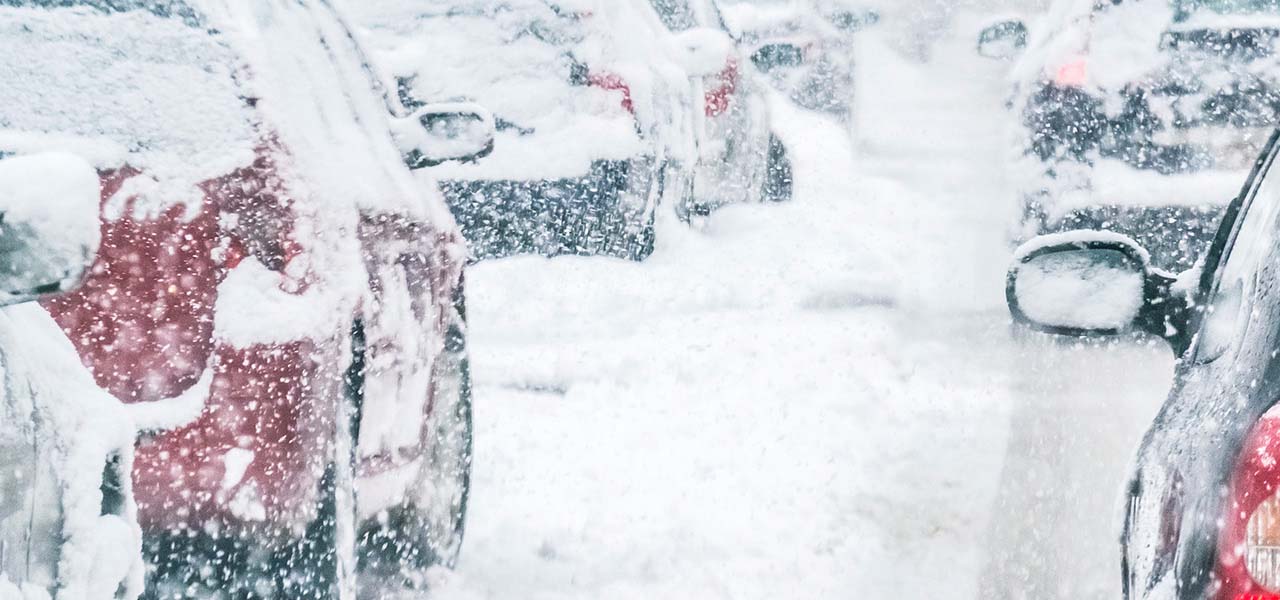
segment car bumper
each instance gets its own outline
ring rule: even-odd
[[[451,210],[469,244],[473,258],[480,260],[523,254],[554,255],[604,255],[637,260],[645,258],[652,250],[652,215],[661,187],[661,175],[652,158],[623,161],[596,161],[587,175],[577,178],[542,180],[454,180],[441,182],[440,187]]]

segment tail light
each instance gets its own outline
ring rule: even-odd
[[[736,91],[739,75],[738,62],[731,57],[723,71],[713,76],[708,78],[705,95],[705,112],[707,117],[715,117],[727,111],[730,105],[733,95]]]
[[[1077,57],[1059,66],[1054,79],[1059,86],[1068,87],[1082,87],[1086,83],[1088,75],[1088,60],[1084,57]]]
[[[1272,409],[1258,421],[1246,439],[1232,475],[1226,507],[1218,542],[1215,573],[1219,588],[1213,597],[1217,600],[1280,600],[1280,410]]]
[[[606,73],[591,73],[587,75],[587,81],[589,85],[607,90],[616,90],[622,92],[621,106],[630,113],[634,115],[634,106],[629,85],[617,74],[604,72]]]

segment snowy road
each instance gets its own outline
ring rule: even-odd
[[[785,205],[732,207],[717,214],[701,233],[664,222],[656,255],[642,265],[599,259],[516,259],[481,265],[469,274],[476,399],[476,459],[468,537],[457,573],[440,573],[435,598],[674,598],[1111,597],[1116,581],[1113,503],[1132,447],[1163,394],[1172,362],[1156,349],[1126,347],[1112,352],[1011,340],[1001,300],[1004,266],[1000,66],[970,56],[960,38],[928,67],[905,62],[870,38],[865,45],[856,144],[834,122],[780,105],[777,114],[796,163],[796,201]]]

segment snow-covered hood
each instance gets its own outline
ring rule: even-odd
[[[653,153],[653,142],[644,142],[636,129],[648,137],[671,136],[669,124],[688,84],[682,73],[672,71],[667,47],[626,2],[576,2],[572,9],[538,0],[453,0],[435,3],[418,3],[405,0],[368,0],[351,6],[383,64],[404,82],[404,93],[421,102],[472,100],[490,109],[499,122],[493,154],[473,165],[446,164],[433,170],[441,177],[466,179],[575,177],[586,173],[594,159],[626,159],[642,153]],[[623,107],[623,91],[589,83],[589,79],[612,75],[627,86],[635,117]]]

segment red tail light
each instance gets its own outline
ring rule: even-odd
[[[738,82],[739,73],[737,61],[731,58],[722,72],[708,79],[708,85],[705,94],[705,112],[708,117],[715,117],[727,111],[729,107]]]
[[[1055,75],[1055,81],[1059,86],[1068,87],[1082,87],[1086,83],[1088,75],[1088,63],[1086,58],[1082,57],[1077,57],[1059,67]]]
[[[622,95],[621,106],[629,112],[634,115],[634,106],[629,85],[617,74],[605,72],[606,73],[591,73],[586,77],[589,85],[607,90],[616,90],[621,91]]]
[[[1233,472],[1218,542],[1215,575],[1219,585],[1214,600],[1280,600],[1280,413],[1274,409],[1261,418],[1247,437]]]

